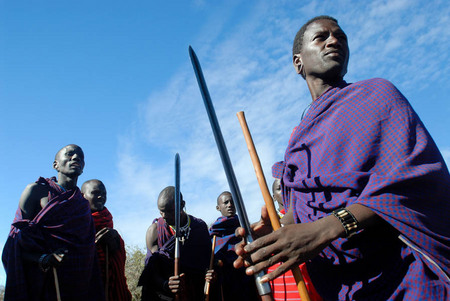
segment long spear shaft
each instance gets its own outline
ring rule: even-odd
[[[231,192],[238,214],[240,224],[245,230],[246,235],[245,239],[247,243],[251,243],[253,239],[251,235],[251,230],[247,215],[239,188],[229,156],[215,112],[209,93],[197,56],[191,46],[189,46],[189,52],[191,60],[198,83],[209,119],[224,169]],[[270,284],[268,283],[261,283],[261,278],[266,274],[262,271],[254,275],[257,288],[260,296],[265,299],[272,300]]]
[[[246,121],[244,112],[240,110],[237,115],[239,121],[242,129],[247,146],[255,171],[257,178],[269,215],[272,226],[275,231],[281,227],[279,219],[275,209],[273,200],[270,194],[260,161],[250,132]],[[294,276],[300,296],[302,301],[311,301],[308,293],[306,287],[303,277],[300,270],[298,266],[292,267],[292,272]]]
[[[175,158],[175,236],[176,240],[175,241],[174,272],[174,276],[178,276],[180,271],[179,270],[180,246],[180,235],[181,237],[180,228],[180,219],[181,209],[180,186],[180,157],[178,153],[176,153]],[[177,301],[179,298],[178,293],[176,297]]]

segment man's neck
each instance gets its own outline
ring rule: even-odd
[[[67,175],[59,173],[58,174],[58,184],[62,187],[67,190],[70,190],[76,187],[77,186],[77,182],[78,176],[76,177],[71,177]]]
[[[307,77],[306,80],[312,99],[313,102],[315,100],[319,97],[324,93],[331,87],[334,87],[342,81],[342,78],[336,78],[332,80],[329,80],[321,78],[315,78]]]

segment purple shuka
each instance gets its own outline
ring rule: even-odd
[[[2,259],[7,275],[6,283],[5,300],[56,300],[56,293],[52,269],[44,273],[39,268],[37,264],[27,263],[22,258],[22,250],[38,253],[51,253],[60,248],[68,248],[68,254],[57,270],[61,296],[62,300],[103,300],[103,291],[98,263],[96,256],[95,241],[95,230],[88,201],[83,198],[78,188],[66,192],[56,183],[54,178],[50,179],[41,178],[36,182],[41,185],[48,185],[50,191],[48,204],[31,220],[23,219],[20,208],[18,209],[2,254]]]
[[[284,161],[276,163],[272,169],[274,177],[282,179],[284,201],[286,206],[292,201],[296,223],[312,222],[330,214],[333,210],[357,203],[368,207],[384,219],[386,223],[360,232],[349,239],[338,239],[307,264],[311,278],[318,291],[325,299],[340,300],[442,300],[449,298],[450,288],[448,277],[450,270],[450,177],[445,163],[434,142],[418,117],[402,94],[389,82],[383,79],[372,79],[350,84],[343,82],[327,91],[312,103],[311,107],[299,125],[294,129],[287,148]]]
[[[182,244],[180,244],[181,248],[180,262],[182,266],[192,269],[204,271],[208,267],[211,247],[211,241],[210,241],[207,227],[203,220],[196,218],[189,214],[190,222],[191,220],[189,238]],[[157,224],[158,242],[158,251],[156,251],[170,259],[174,260],[175,242],[175,238],[169,226],[162,217],[154,220]],[[146,262],[151,255],[150,249],[147,252]]]
[[[227,251],[234,251],[236,244],[242,240],[235,236],[235,232],[236,228],[240,226],[239,222],[238,217],[239,216],[235,215],[234,216],[228,217],[223,216],[218,218],[212,225],[209,231],[212,240],[213,235],[216,235],[216,243],[214,252],[217,253],[220,251],[226,252]]]

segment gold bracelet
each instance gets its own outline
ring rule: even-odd
[[[344,228],[346,234],[346,238],[349,238],[355,234],[359,229],[359,224],[357,220],[351,212],[345,208],[341,208],[334,211],[331,213],[337,218],[338,218]]]

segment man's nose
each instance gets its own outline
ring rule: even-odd
[[[335,35],[331,34],[330,34],[327,40],[327,46],[340,46],[340,42],[338,38]]]

